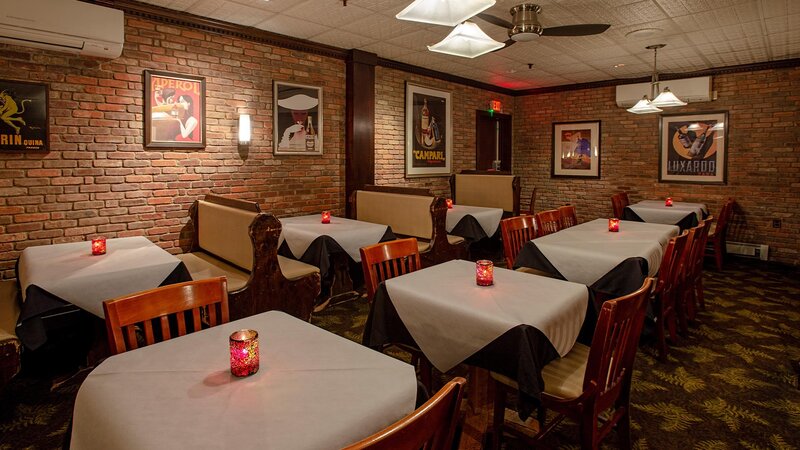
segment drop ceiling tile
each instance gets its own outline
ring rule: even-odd
[[[208,17],[213,17],[211,14],[215,11],[219,10],[219,8],[227,4],[227,0],[200,0],[190,6],[186,11],[192,14]],[[157,5],[161,3],[156,0],[150,2]]]
[[[626,24],[634,24],[651,22],[661,20],[667,18],[667,17],[657,5],[650,0],[647,0],[625,5],[615,8],[614,11],[618,16],[624,18]]]
[[[794,0],[790,1],[784,0],[762,0],[761,4],[764,18],[776,17],[785,16],[788,14],[788,3],[796,2]]]
[[[228,2],[210,14],[213,18],[227,22],[248,26],[253,26],[264,21],[275,14],[268,11],[257,9],[247,6],[231,2]]]
[[[347,29],[351,32],[362,35],[372,37],[378,40],[387,40],[422,30],[424,26],[414,22],[399,20],[395,18],[379,14],[372,14],[361,19],[353,21],[352,23],[348,24]]]
[[[359,35],[345,31],[341,29],[332,29],[315,35],[311,37],[313,41],[346,49],[359,48],[370,44],[377,43],[376,39]]]
[[[276,15],[254,26],[257,28],[277,33],[296,37],[304,39],[308,39],[312,36],[317,35],[331,29],[325,26],[294,18],[282,15]]]
[[[349,31],[354,32],[358,29],[350,26],[353,22],[376,15],[373,12],[355,5],[349,4],[345,7],[341,5],[330,5],[322,6],[318,2],[308,1],[299,4],[282,12],[284,14],[299,19],[305,20],[335,28],[345,28]],[[320,9],[324,9],[324,14],[320,14]]]
[[[670,17],[676,17],[694,14],[706,10],[710,10],[708,3],[704,0],[656,0],[656,2],[661,9]]]
[[[394,59],[400,56],[410,54],[416,51],[403,46],[399,46],[380,41],[360,47],[360,50],[377,54],[384,58],[390,59]]]

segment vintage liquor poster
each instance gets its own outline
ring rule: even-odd
[[[205,147],[205,78],[191,76],[152,71],[145,71],[145,146],[150,147],[166,147],[199,148]]]
[[[407,89],[406,121],[407,141],[407,162],[406,169],[407,175],[414,176],[437,175],[448,175],[450,171],[451,150],[450,93],[435,90],[408,84]]]
[[[551,177],[581,177],[600,178],[600,157],[601,121],[585,121],[583,122],[553,123],[553,150],[551,170]]]
[[[48,151],[48,86],[44,84],[18,81],[0,80],[0,151]]]
[[[725,183],[726,133],[727,113],[723,112],[686,115],[662,115],[661,132],[661,154],[660,181],[674,181],[712,183]]]
[[[273,86],[275,111],[273,127],[274,131],[274,154],[279,155],[285,155],[322,154],[323,123],[322,106],[322,88],[275,81]]]

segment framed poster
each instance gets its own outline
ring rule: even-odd
[[[322,155],[323,144],[322,88],[318,87],[274,81],[273,90],[273,101],[274,107],[273,122],[274,138],[274,155]]]
[[[451,172],[452,148],[451,96],[449,92],[441,91],[406,83],[405,127],[406,133],[405,146],[405,177],[440,176],[449,176]]]
[[[164,72],[144,70],[145,84],[144,109],[145,124],[144,129],[145,147],[196,148],[204,148],[206,143],[205,128],[205,78]]]
[[[601,121],[584,121],[582,122],[553,123],[553,143],[551,173],[551,177],[567,177],[600,178],[601,144]]]
[[[49,125],[48,112],[48,84],[6,80],[0,80],[0,151],[48,151],[48,130]]]
[[[659,182],[669,182],[722,184],[726,183],[728,115],[726,111],[689,114],[662,114],[660,125],[660,149]]]

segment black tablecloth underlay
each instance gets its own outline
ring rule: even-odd
[[[693,212],[689,211],[685,217],[678,222],[674,224],[679,227],[681,232],[687,229],[694,227],[698,225],[697,215]],[[623,215],[622,220],[642,222],[646,222],[632,210],[626,206],[623,211]]]
[[[25,347],[30,350],[36,350],[47,342],[47,331],[43,320],[49,315],[74,311],[79,308],[36,285],[31,284],[27,287],[25,299],[21,306],[21,311],[17,322],[16,333]],[[176,267],[158,286],[164,286],[193,280],[191,275],[182,261]]]
[[[526,419],[540,405],[538,400],[543,389],[543,381],[540,370],[549,362],[560,357],[549,340],[541,331],[530,325],[519,325],[506,332],[462,362],[462,363],[479,367],[504,375],[517,381],[520,391],[518,398],[517,410],[521,418]],[[384,283],[381,283],[376,293],[366,324],[362,344],[371,348],[379,349],[388,344],[402,344],[419,348],[400,318],[389,296]],[[590,291],[590,301],[587,306],[587,314],[577,341],[589,346],[598,316],[589,305],[593,304]]]
[[[455,226],[448,234],[463,237],[469,242],[474,242],[489,237],[476,219],[471,215],[468,214],[463,216]],[[500,227],[499,225],[492,236],[492,238],[499,237],[500,233]]]
[[[641,287],[649,272],[649,265],[646,259],[641,257],[630,257],[621,262],[589,287],[591,291],[601,301],[626,295],[635,291]],[[514,268],[527,267],[550,273],[560,279],[565,280],[564,276],[560,273],[544,255],[532,240],[524,244],[515,262]]]

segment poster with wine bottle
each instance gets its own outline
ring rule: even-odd
[[[274,81],[273,92],[273,101],[274,107],[273,122],[274,138],[274,155],[322,155],[323,144],[322,88],[318,87]]]
[[[660,154],[659,181],[666,182],[721,184],[726,183],[728,114],[726,110],[693,114],[662,114],[660,125]]]
[[[452,147],[451,96],[449,92],[432,89],[412,84],[406,83],[405,127],[406,133],[406,146],[405,171],[406,177],[449,176],[451,171]]]

